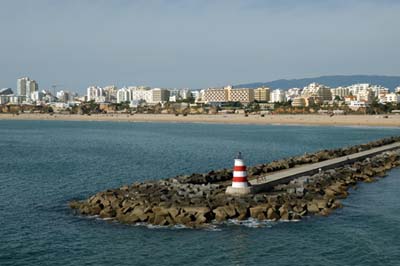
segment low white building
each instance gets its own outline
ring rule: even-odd
[[[32,92],[31,95],[31,99],[36,102],[41,101],[42,101],[45,95],[43,91],[34,91],[36,92]]]
[[[395,104],[400,103],[400,94],[394,93],[390,93],[385,95],[385,102],[395,103],[397,103]]]
[[[68,91],[61,90],[56,93],[56,96],[60,102],[62,102],[66,103],[70,101],[73,101],[74,99],[74,94]]]
[[[368,103],[367,103],[364,101],[351,101],[349,105],[350,108],[354,110],[358,110],[360,108],[364,108],[369,106]]]
[[[10,96],[8,95],[0,95],[0,104],[6,104],[10,102]]]

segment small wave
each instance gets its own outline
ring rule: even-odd
[[[259,220],[252,218],[251,218],[244,220],[230,219],[225,222],[225,224],[230,225],[235,225],[244,226],[250,228],[268,227],[272,227],[272,226],[274,222],[269,220]]]

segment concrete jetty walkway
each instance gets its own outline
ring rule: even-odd
[[[296,178],[303,176],[307,176],[315,174],[322,171],[335,168],[351,163],[362,160],[369,157],[388,151],[396,149],[400,149],[400,142],[396,142],[391,144],[375,148],[345,156],[316,163],[302,166],[280,171],[275,173],[254,179],[249,181],[251,185],[251,193],[257,193],[270,190],[273,187],[279,184],[283,184],[287,183]]]

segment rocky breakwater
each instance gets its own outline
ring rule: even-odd
[[[147,181],[124,186],[98,193],[85,200],[77,201],[71,201],[68,205],[82,215],[96,215],[129,224],[138,223],[146,223],[165,226],[179,224],[191,227],[202,227],[214,222],[222,222],[228,219],[246,220],[250,217],[261,220],[298,220],[307,215],[327,215],[334,209],[342,206],[339,200],[346,197],[348,188],[354,186],[359,182],[373,182],[377,178],[384,177],[387,170],[400,165],[400,150],[393,150],[334,169],[329,170],[310,176],[299,177],[287,184],[281,184],[274,187],[269,191],[253,195],[235,196],[226,195],[225,191],[232,177],[232,171],[224,169],[203,174],[195,174],[154,181]],[[249,167],[249,179],[256,178],[266,173],[289,168],[299,165],[321,161],[400,141],[399,137],[393,137],[355,146],[339,149],[322,151],[260,165]]]

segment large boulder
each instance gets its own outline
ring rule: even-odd
[[[225,221],[228,217],[228,215],[225,210],[225,207],[223,206],[222,206],[215,208],[212,212],[214,213],[216,221],[219,222]]]
[[[273,209],[275,208],[270,207],[269,209],[268,207],[267,214],[267,219],[270,220],[279,220],[280,218],[279,214]]]
[[[307,205],[307,211],[310,213],[318,213],[319,211],[318,205],[314,202],[309,202]]]
[[[262,205],[258,206],[252,207],[248,210],[250,211],[250,216],[257,219],[262,220],[266,219],[266,213],[268,209],[268,206]]]
[[[111,218],[116,216],[116,212],[111,206],[107,206],[107,207],[101,210],[99,214],[100,217],[103,218]]]

